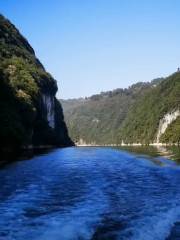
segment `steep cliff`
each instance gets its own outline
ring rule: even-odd
[[[161,139],[162,137],[165,133],[170,125],[172,125],[172,123],[176,121],[176,120],[180,115],[180,110],[178,109],[176,110],[174,110],[164,115],[164,116],[159,122],[159,126],[158,128],[156,141],[157,143],[161,142]]]
[[[34,51],[27,41],[11,23],[0,14],[0,138],[1,142],[0,151],[18,149],[23,146],[34,145],[34,146],[45,145],[68,146],[73,144],[70,138],[69,138],[66,126],[64,122],[63,112],[60,104],[56,99],[55,95],[57,91],[57,86],[56,82],[50,74],[46,72],[43,66],[36,57]]]

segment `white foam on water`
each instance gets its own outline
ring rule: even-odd
[[[62,165],[61,170],[65,170],[70,171],[73,177],[70,184],[78,184],[82,181],[72,181],[81,173],[80,177],[85,180],[85,184],[76,185],[83,190],[84,186],[86,191],[82,191],[77,197],[70,194],[77,188],[66,188],[67,183],[59,180],[58,175],[49,174],[55,169],[43,160],[44,165],[40,165],[39,169],[45,169],[43,176],[43,182],[47,188],[43,188],[41,182],[36,182],[16,191],[7,200],[0,203],[0,235],[0,240],[91,240],[94,234],[101,226],[107,229],[107,235],[119,233],[119,240],[165,240],[169,234],[173,226],[180,218],[180,207],[178,189],[179,180],[177,171],[173,171],[173,167],[163,168],[161,172],[159,167],[144,159],[137,161],[133,156],[124,154],[113,154],[113,160],[110,155],[105,156],[111,160],[111,165],[102,160],[86,161],[81,169],[80,161],[67,161],[66,158],[72,159],[68,152]],[[69,191],[69,199],[64,199],[66,204],[60,204],[63,202],[56,199],[55,203],[60,207],[50,209],[54,202],[51,198],[57,196],[51,195],[54,185],[62,187],[64,192]],[[116,227],[112,230],[106,221],[106,217],[118,222],[120,227]],[[120,226],[123,222],[127,223],[124,228]],[[49,204],[43,205],[41,198]],[[58,198],[64,198],[59,193]],[[81,152],[79,149],[77,160]],[[71,202],[71,197],[76,199]],[[50,162],[57,164],[55,160]],[[4,232],[8,235],[3,237]],[[88,156],[90,152],[84,153]],[[45,211],[40,210],[45,207]],[[39,210],[40,214],[36,214]],[[100,238],[101,231],[98,236]]]
[[[131,232],[132,236],[127,239],[130,240],[165,240],[169,235],[175,223],[180,220],[180,207],[174,207],[166,212],[157,214],[158,215],[144,217],[143,219],[138,222],[131,222],[131,226],[127,231]],[[121,237],[118,238],[121,239]]]
[[[27,232],[31,232],[28,230],[28,226],[26,226],[26,219],[24,215],[26,208],[33,207],[37,198],[39,194],[39,189],[37,185],[33,184],[31,184],[22,192],[19,190],[15,191],[13,195],[12,195],[5,201],[1,203],[0,204],[0,235],[4,232],[8,232],[8,236],[2,237],[4,236],[0,236],[0,240],[14,240],[18,239],[19,240],[23,239]],[[26,239],[31,239],[27,237]]]
[[[87,195],[85,201],[81,202],[75,206],[69,211],[64,213],[57,212],[55,216],[47,217],[46,222],[45,231],[39,236],[33,240],[51,240],[49,239],[58,240],[77,240],[81,239],[86,240],[90,240],[101,221],[102,215],[108,208],[108,202],[106,198],[103,193],[104,192],[98,191],[93,190],[92,194]]]
[[[14,191],[16,192],[5,201],[0,204],[0,217],[2,213],[3,214],[3,218],[7,217],[7,220],[13,218],[11,217],[16,217],[22,215],[25,207],[30,206],[30,202],[31,204],[35,198],[36,200],[36,196],[37,196],[39,191],[37,185],[32,184],[30,185],[29,185],[27,189],[22,192],[20,190],[18,191]],[[2,221],[3,223],[4,221],[4,220]],[[1,223],[1,220],[0,222]]]

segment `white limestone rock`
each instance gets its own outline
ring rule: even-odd
[[[54,129],[55,127],[55,107],[54,96],[49,95],[45,94],[42,95],[42,96],[44,107],[45,105],[46,112],[46,116],[49,126]]]
[[[164,115],[164,117],[160,120],[158,129],[156,142],[159,143],[160,139],[160,138],[162,135],[163,134],[164,134],[166,130],[169,125],[170,124],[177,119],[178,116],[180,116],[180,110],[174,110]]]

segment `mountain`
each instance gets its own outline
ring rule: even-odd
[[[64,100],[60,100],[64,109],[65,117],[67,125],[68,126],[70,135],[75,142],[99,144],[112,144],[121,143],[122,139],[120,135],[121,130],[128,115],[132,111],[133,107],[138,101],[140,99],[144,97],[155,88],[163,81],[163,78],[159,78],[149,82],[140,82],[131,86],[126,89],[118,89],[111,91],[107,92],[103,92],[99,94],[86,98]]]
[[[123,127],[119,131],[119,140],[122,140],[127,143],[131,143],[133,142],[138,143],[142,143],[147,144],[155,142],[170,143],[180,143],[180,72],[176,72],[162,81],[159,85],[155,87],[150,91],[142,97],[138,99],[129,112],[123,124]]]
[[[13,24],[12,24],[0,14],[0,138],[1,140],[0,151],[10,151],[31,145],[36,146],[43,145],[68,146],[73,144],[68,135],[68,132],[64,120],[62,108],[55,96],[57,91],[57,83],[50,74],[46,72],[43,66],[36,57],[34,51],[28,42],[20,33]]]

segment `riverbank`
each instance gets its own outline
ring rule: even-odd
[[[138,143],[134,143],[124,144],[126,143],[118,144],[92,144],[94,143],[88,144],[84,143],[82,144],[76,143],[75,145],[78,147],[85,147],[85,146],[89,147],[93,146],[91,147],[116,147],[131,146],[156,146],[154,147],[161,146],[180,146],[178,143],[154,143],[146,144]]]
[[[10,148],[2,149],[0,150],[1,158],[0,163],[0,167],[2,167],[7,164],[13,162],[21,160],[26,158],[27,159],[31,158],[35,155],[39,154],[46,153],[55,148],[55,146],[49,145],[42,145],[38,146],[28,145],[29,146],[24,146],[20,148]]]
[[[0,150],[1,159],[0,162],[0,167],[1,167],[9,163],[13,162],[26,158],[28,159],[33,157],[35,155],[49,152],[49,151],[54,149],[57,148],[64,148],[74,146],[73,144],[68,146],[66,145],[58,145],[60,146],[52,145],[26,145],[19,147],[9,147],[1,149]]]

